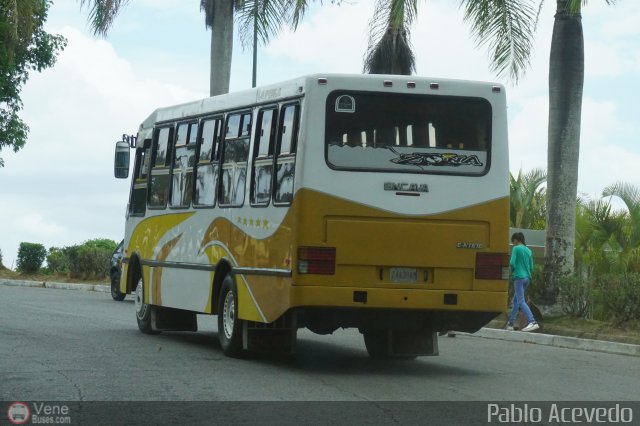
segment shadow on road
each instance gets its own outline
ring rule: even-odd
[[[207,351],[212,355],[204,358],[215,360],[225,360],[229,362],[240,363],[246,362],[264,365],[289,371],[294,370],[307,373],[392,376],[411,376],[422,375],[431,377],[454,376],[479,376],[483,375],[481,371],[442,363],[439,357],[420,357],[414,360],[375,360],[370,358],[364,348],[364,342],[361,349],[329,342],[323,342],[299,337],[295,354],[246,353],[241,359],[226,358],[223,354],[218,339],[217,332],[206,331],[194,333],[176,332],[165,332],[158,336],[151,336],[160,343],[170,341],[175,344],[192,346],[192,350],[201,349],[200,356],[203,351]]]
[[[326,342],[320,342],[307,339],[299,339],[296,354],[287,358],[278,358],[271,355],[260,355],[260,361],[269,363],[276,367],[300,370],[310,373],[392,376],[410,376],[423,375],[432,377],[437,376],[462,376],[479,375],[478,371],[450,365],[444,365],[438,361],[439,357],[419,357],[414,360],[376,360],[369,357],[363,345],[362,349],[358,349]]]

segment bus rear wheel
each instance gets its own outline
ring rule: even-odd
[[[151,314],[154,307],[146,303],[145,302],[144,285],[143,278],[140,277],[137,284],[135,292],[135,298],[136,318],[138,326],[141,332],[145,334],[158,334],[158,332],[152,329],[151,320]]]
[[[389,338],[389,330],[368,330],[363,332],[365,346],[368,353],[371,358],[379,360],[412,360],[418,357],[414,355],[400,355],[391,353],[391,342]]]
[[[222,283],[218,303],[218,331],[219,341],[223,352],[226,356],[233,357],[237,357],[241,355],[243,351],[242,342],[242,320],[238,319],[238,301],[237,290],[234,277],[230,274],[225,277]]]

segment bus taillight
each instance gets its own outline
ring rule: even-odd
[[[298,267],[298,273],[303,274],[315,274],[332,275],[335,273],[336,251],[336,247],[298,247],[298,259],[297,263]]]
[[[509,279],[510,270],[509,265],[509,254],[505,253],[476,253],[475,278],[478,279],[503,280]]]

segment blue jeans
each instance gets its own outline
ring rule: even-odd
[[[528,323],[535,322],[534,316],[525,301],[525,290],[530,282],[530,278],[524,278],[520,279],[514,279],[514,291],[513,304],[511,312],[508,323],[510,325],[514,325],[515,318],[519,309],[523,311],[527,319]]]

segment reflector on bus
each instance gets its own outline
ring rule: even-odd
[[[509,262],[510,258],[508,253],[476,253],[476,263],[475,278],[478,279],[501,280],[509,279],[510,268],[509,267]]]
[[[332,275],[335,273],[336,247],[298,247],[298,273],[303,274],[315,274]]]

